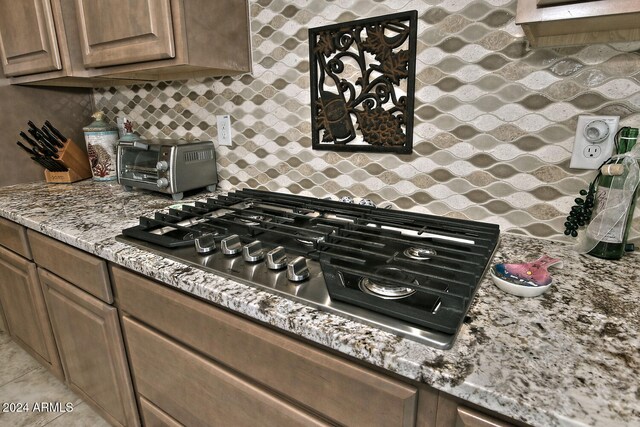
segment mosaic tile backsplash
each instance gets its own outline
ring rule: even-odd
[[[218,140],[215,115],[231,114],[233,147],[217,147],[220,188],[249,187],[321,197],[331,195],[369,198],[381,205],[391,204],[396,208],[498,223],[504,231],[562,240],[566,214],[578,192],[595,176],[595,172],[569,169],[569,164],[578,114],[621,115],[621,124],[640,127],[640,43],[583,46],[548,49],[530,49],[519,26],[515,24],[516,0],[339,0],[250,0],[253,58],[253,74],[233,77],[197,79],[94,90],[95,105],[113,119],[124,114],[137,124],[137,131],[144,137],[188,138]],[[308,28],[414,9],[419,13],[417,56],[414,149],[411,155],[325,152],[311,150]],[[640,214],[637,210],[631,234],[636,241],[640,233]]]

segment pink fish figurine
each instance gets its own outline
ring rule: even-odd
[[[558,264],[558,267],[561,267],[562,260],[544,255],[535,261],[518,264],[507,264],[501,263],[494,266],[491,272],[499,278],[507,281],[513,284],[527,286],[537,287],[546,286],[550,284],[552,280],[551,274],[547,270],[548,267]]]

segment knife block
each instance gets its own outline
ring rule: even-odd
[[[58,151],[59,161],[70,170],[66,172],[55,172],[44,170],[46,182],[51,183],[71,183],[90,178],[92,174],[87,154],[78,147],[72,140],[68,139],[63,148]]]

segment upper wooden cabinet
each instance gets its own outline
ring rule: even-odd
[[[0,2],[0,48],[4,73],[7,77],[56,70],[60,70],[62,66],[58,49],[57,39],[51,5],[49,0],[25,0],[18,2],[4,1]]]
[[[640,0],[518,0],[517,7],[516,23],[522,26],[524,32],[532,47],[540,47],[582,45],[596,43],[622,42],[640,40]]]
[[[248,7],[247,0],[112,0],[35,0],[16,3],[10,0],[0,0],[0,42],[3,67],[12,84],[32,84],[66,86],[105,86],[150,81],[181,79],[194,77],[232,75],[251,71]]]
[[[76,0],[78,20],[84,65],[88,67],[98,67],[127,64],[175,57],[175,50],[171,9],[169,0],[112,0],[108,2],[96,0]]]

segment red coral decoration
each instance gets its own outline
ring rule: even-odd
[[[108,175],[112,172],[112,160],[111,156],[103,146],[97,145],[87,144],[87,150],[93,173],[95,177],[104,177]]]

